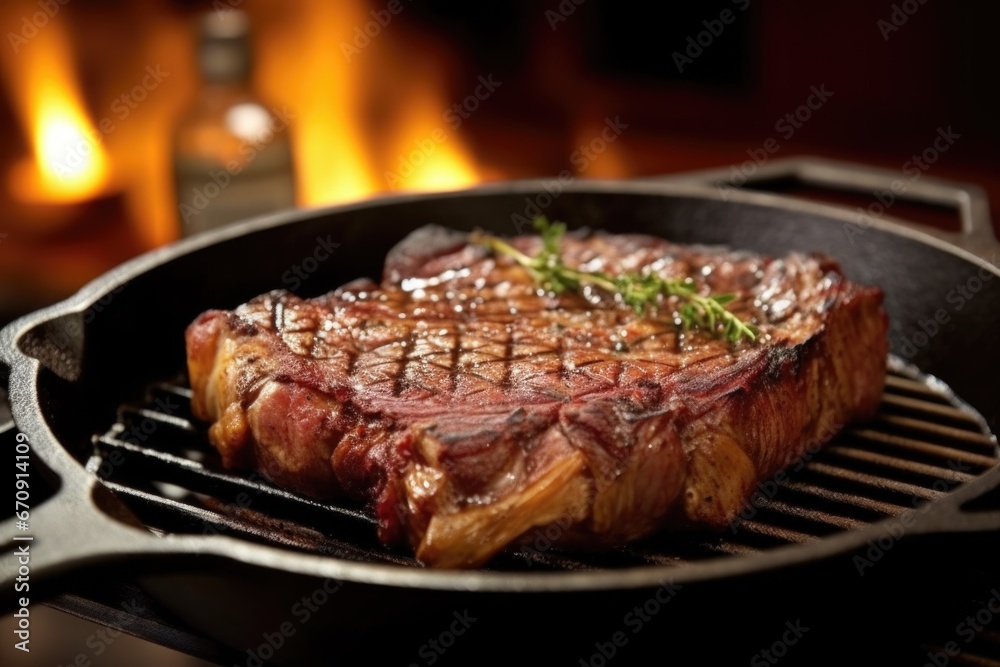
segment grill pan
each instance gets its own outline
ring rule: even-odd
[[[486,634],[508,628],[511,619],[497,611],[517,606],[520,632],[554,623],[548,610],[558,609],[558,622],[592,628],[596,640],[620,627],[624,600],[646,600],[668,586],[701,586],[689,605],[715,605],[729,581],[753,579],[755,592],[839,555],[844,567],[828,583],[859,580],[859,557],[875,563],[899,542],[921,543],[944,532],[990,534],[1000,528],[1000,513],[964,508],[1000,484],[994,430],[999,414],[993,381],[1000,373],[993,332],[1000,312],[1000,272],[986,259],[996,247],[982,193],[925,177],[908,187],[908,198],[957,207],[964,225],[960,234],[915,230],[887,217],[858,225],[857,214],[824,205],[712,185],[723,175],[706,172],[679,182],[574,183],[514,182],[457,193],[397,196],[328,209],[285,213],[239,224],[144,255],[94,281],[69,300],[19,320],[0,332],[16,430],[28,438],[36,461],[56,487],[55,497],[32,509],[29,532],[18,531],[11,518],[2,525],[3,545],[11,553],[14,536],[32,535],[32,578],[42,583],[91,568],[121,568],[140,573],[146,586],[179,616],[231,646],[252,648],[286,619],[302,593],[325,589],[335,601],[273,651],[275,664],[293,664],[339,632],[341,646],[380,652],[375,625],[409,623],[416,639],[449,627],[447,617],[475,604],[495,613]],[[221,471],[187,410],[182,329],[206,308],[230,308],[270,288],[295,286],[301,296],[314,296],[358,276],[377,276],[385,252],[408,232],[427,223],[514,235],[516,216],[530,217],[536,210],[576,226],[656,234],[681,243],[719,243],[767,254],[820,250],[839,258],[849,278],[885,289],[893,356],[881,415],[871,424],[856,426],[807,461],[779,489],[761,488],[758,506],[725,537],[663,535],[609,553],[569,553],[547,548],[544,535],[479,572],[423,570],[408,555],[379,547],[369,518],[360,507],[312,502],[273,487],[255,476]],[[839,189],[887,190],[898,174],[816,160],[791,160],[769,164],[756,175],[761,180],[797,179]],[[17,564],[9,552],[4,556],[3,586],[12,587]],[[401,655],[425,665],[418,646],[404,644]],[[943,309],[946,315],[931,336],[925,326]],[[968,284],[960,309],[951,289]],[[413,622],[413,608],[425,609],[426,624]]]

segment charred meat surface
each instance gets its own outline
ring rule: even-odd
[[[208,310],[186,330],[188,362],[195,415],[212,423],[208,435],[228,468],[258,469],[277,484],[317,499],[345,494],[372,504],[378,519],[380,539],[387,544],[409,542],[422,562],[439,567],[475,567],[542,527],[557,523],[562,546],[597,547],[635,540],[665,526],[723,528],[736,515],[756,485],[847,424],[874,416],[884,385],[888,327],[880,290],[847,281],[834,261],[821,255],[773,258],[722,249],[680,245],[642,235],[572,234],[562,240],[566,265],[612,274],[649,270],[669,278],[693,277],[704,292],[736,294],[728,308],[759,327],[758,341],[734,346],[705,332],[679,331],[668,308],[641,316],[600,290],[547,295],[525,269],[470,242],[466,234],[425,226],[390,251],[381,283],[360,279],[319,298],[304,300],[282,290],[265,294],[230,312]],[[539,237],[522,236],[510,242],[525,253],[537,252]]]

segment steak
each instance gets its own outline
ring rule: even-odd
[[[317,499],[344,495],[369,503],[378,519],[378,537],[388,545],[409,542],[421,562],[440,567],[474,567],[546,526],[558,545],[578,548],[620,545],[666,527],[724,529],[760,483],[850,422],[873,417],[884,387],[888,325],[881,290],[848,282],[835,261],[821,255],[772,258],[714,247],[682,246],[649,236],[575,232],[562,239],[562,255],[567,266],[606,273],[654,272],[668,278],[692,277],[701,292],[735,294],[727,308],[758,327],[758,340],[735,345],[704,331],[683,331],[669,298],[658,311],[639,316],[612,294],[586,287],[578,293],[546,293],[526,269],[471,242],[467,234],[424,226],[388,253],[381,284],[365,278],[308,301],[285,291],[272,291],[230,311],[208,310],[188,327],[186,341],[195,416],[210,422],[209,437],[227,468],[257,469],[278,485]],[[535,254],[541,242],[535,235],[510,239],[521,252]]]

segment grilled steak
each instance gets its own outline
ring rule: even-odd
[[[257,468],[277,484],[318,499],[344,493],[373,505],[382,542],[410,542],[420,560],[441,567],[475,567],[539,527],[557,524],[561,546],[621,545],[665,526],[725,527],[759,483],[849,422],[874,415],[886,376],[887,326],[880,290],[849,282],[829,257],[794,255],[778,259],[714,248],[683,246],[643,235],[572,234],[562,240],[566,265],[611,273],[648,270],[672,278],[691,276],[704,292],[736,294],[728,308],[759,327],[758,341],[734,346],[705,332],[682,332],[673,324],[669,300],[657,314],[641,317],[600,289],[554,295],[540,290],[527,270],[474,244],[464,234],[427,226],[409,236],[388,255],[381,284],[360,279],[319,298],[304,300],[282,290],[265,294],[231,312],[208,311],[186,331],[195,416],[213,422],[208,435],[228,468]],[[526,236],[511,240],[523,253],[536,253],[540,239]]]

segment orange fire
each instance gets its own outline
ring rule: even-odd
[[[365,197],[378,189],[363,133],[359,91],[364,87],[364,69],[346,60],[338,48],[341,34],[350,34],[352,26],[365,23],[367,4],[357,0],[333,3],[322,0],[302,0],[291,13],[285,6],[260,7],[258,13],[252,15],[260,49],[255,80],[267,100],[290,110],[293,147],[295,152],[300,204],[311,205],[340,202]],[[265,16],[264,12],[277,12],[275,16]]]
[[[253,26],[256,68],[253,85],[267,103],[289,116],[300,205],[311,206],[355,200],[388,190],[428,191],[467,187],[481,181],[481,172],[460,131],[444,120],[457,92],[448,90],[444,63],[456,55],[431,43],[415,42],[403,19],[386,19],[385,6],[362,0],[329,3],[324,0],[300,0],[291,6],[246,3]],[[160,65],[171,74],[161,90],[150,91],[142,106],[124,117],[114,97],[133,88],[140,66],[111,69],[92,98],[89,114],[80,91],[68,30],[74,25],[67,14],[54,16],[18,49],[0,56],[9,94],[31,146],[31,155],[8,172],[11,196],[27,204],[75,203],[110,193],[121,194],[139,242],[150,248],[179,236],[178,210],[173,198],[169,140],[173,122],[195,94],[194,35],[189,19],[157,10],[132,22],[143,48],[133,60]],[[15,22],[36,5],[26,0],[9,4],[2,13]]]
[[[43,201],[68,202],[89,199],[106,188],[109,176],[108,158],[100,142],[101,135],[89,119],[73,74],[73,61],[68,48],[68,37],[59,21],[51,21],[13,56],[5,57],[6,72],[16,92],[12,97],[22,124],[31,141],[33,157],[32,161],[21,163],[12,175],[11,187],[13,196],[24,201]]]
[[[289,18],[286,7],[262,8],[251,14],[258,26],[275,25],[274,29],[259,27],[261,51],[257,78],[266,97],[294,111],[292,138],[297,158],[300,204],[308,206],[354,200],[385,190],[436,190],[462,188],[479,181],[471,156],[458,133],[448,129],[441,117],[449,105],[421,52],[396,47],[406,28],[384,8],[361,0],[351,0],[334,4],[321,0],[302,0]],[[277,11],[285,20],[263,20],[267,11]],[[435,141],[436,129],[447,133],[444,141]],[[379,86],[388,77],[394,81],[394,86]]]
[[[458,189],[473,185],[480,180],[474,165],[474,161],[460,138],[444,120],[444,112],[447,108],[440,103],[442,98],[431,86],[417,85],[408,97],[405,113],[386,150],[389,162],[384,173],[384,186],[393,189],[428,191]]]

